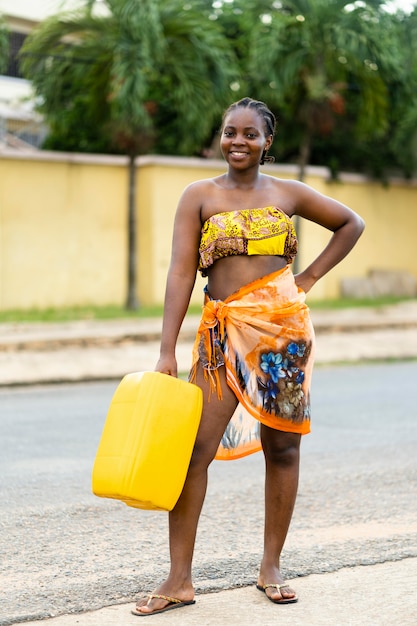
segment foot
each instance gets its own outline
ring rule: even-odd
[[[285,582],[278,569],[275,568],[275,571],[264,576],[263,573],[260,573],[257,584],[257,588],[265,593],[268,598],[273,602],[279,604],[283,604],[294,603],[298,601],[296,593],[287,582]]]
[[[156,591],[149,595],[138,600],[134,612],[137,615],[147,615],[164,611],[173,608],[178,608],[185,605],[193,603],[194,593],[194,588],[190,585],[175,589],[171,588],[168,594],[168,585],[165,583],[159,587]]]

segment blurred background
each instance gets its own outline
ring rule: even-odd
[[[414,2],[313,0],[91,0],[0,0],[0,312],[58,307],[115,305],[132,310],[162,304],[169,261],[173,215],[185,184],[224,171],[217,145],[223,109],[245,95],[264,100],[277,116],[277,135],[271,151],[277,164],[264,167],[270,175],[299,179],[354,208],[365,220],[368,228],[352,254],[312,290],[310,299],[416,297],[417,261],[413,246],[417,225],[417,190],[415,178],[417,152],[417,13]],[[312,224],[296,221],[301,247],[296,270],[306,265],[326,243],[327,234]],[[192,302],[199,303],[202,285],[198,279]]]

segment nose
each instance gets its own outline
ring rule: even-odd
[[[235,145],[241,145],[245,143],[245,141],[243,135],[237,134],[236,135],[234,138],[233,143]]]

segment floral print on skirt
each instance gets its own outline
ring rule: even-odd
[[[310,387],[314,356],[314,332],[304,292],[296,285],[291,269],[288,265],[283,269],[263,277],[246,285],[223,301],[211,299],[207,291],[202,316],[193,350],[193,363],[189,380],[194,381],[198,361],[202,364],[206,378],[210,383],[210,390],[221,398],[221,388],[217,369],[225,364],[227,382],[240,402],[223,436],[215,458],[225,460],[238,458],[260,450],[260,423],[279,430],[303,434],[310,432]]]

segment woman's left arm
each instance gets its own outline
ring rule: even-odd
[[[288,181],[292,188],[294,206],[293,215],[297,215],[324,227],[333,232],[332,236],[328,244],[314,261],[304,270],[295,276],[297,285],[307,292],[311,289],[313,285],[336,265],[350,252],[363,232],[365,224],[362,218],[352,210],[343,204],[314,190],[305,184],[295,181]]]

